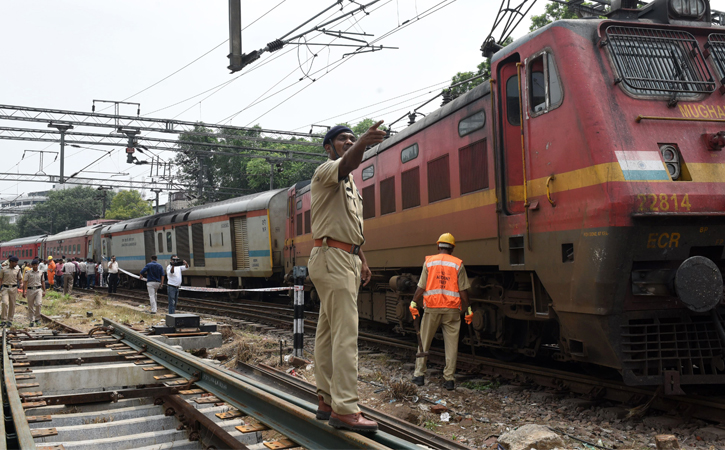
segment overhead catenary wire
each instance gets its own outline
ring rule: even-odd
[[[180,68],[147,87],[124,99],[121,101],[126,101],[156,86],[197,62],[229,41],[226,39],[200,56]],[[286,0],[283,0],[277,4],[249,24],[242,28],[242,32],[245,30],[286,2]],[[112,106],[109,106],[100,111],[106,110]]]
[[[200,101],[202,102],[206,100],[228,86],[242,76],[251,72],[289,53],[294,50],[298,50],[298,46],[294,48],[290,48],[274,57],[268,57],[264,59],[262,63],[254,65],[253,67],[230,80],[214,87],[204,92],[193,97],[188,98],[169,107],[172,107],[190,100],[211,91],[213,92]],[[291,72],[285,76],[278,82],[250,104],[238,112],[226,117],[217,123],[228,123],[241,112],[258,103],[257,100],[287,78],[297,70],[296,68]],[[196,105],[192,105],[177,115],[177,117],[192,109]],[[333,14],[327,16],[323,21],[326,21],[336,13],[334,11]],[[311,38],[313,39],[323,34],[324,33],[320,32]],[[312,57],[307,59],[304,63],[309,62]],[[152,114],[161,110],[161,109],[150,113]]]
[[[451,4],[455,3],[456,0],[444,0],[425,11],[414,19],[411,19],[400,26],[396,27],[379,38],[373,40],[370,44],[377,42],[397,32],[413,23],[425,18]],[[288,101],[313,84],[314,83],[310,83],[299,90],[251,121],[247,126],[249,126],[272,111]],[[357,52],[353,52],[350,58],[343,57],[341,60],[337,61],[335,66],[327,72],[321,75],[317,80],[327,75],[340,66],[354,57]]]

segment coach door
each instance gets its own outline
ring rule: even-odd
[[[502,144],[501,149],[502,154],[500,159],[503,163],[502,174],[503,185],[502,194],[505,211],[509,214],[521,214],[524,210],[524,178],[522,146],[523,130],[521,124],[521,116],[520,85],[517,65],[519,58],[517,54],[499,66],[499,99],[500,111],[499,120],[501,131]]]
[[[151,256],[155,255],[154,236],[154,230],[144,230],[144,241],[145,257],[145,261],[148,262],[151,260]]]
[[[250,266],[249,259],[248,244],[247,221],[247,217],[236,217],[231,220],[233,243],[233,270],[248,270]]]

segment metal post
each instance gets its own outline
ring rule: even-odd
[[[268,162],[270,163],[270,190],[273,190],[274,188],[274,165],[272,162]]]
[[[295,278],[294,295],[294,310],[293,333],[293,356],[303,358],[304,320],[304,283],[307,276],[307,266],[295,266],[293,270],[294,280]]]
[[[159,198],[160,192],[163,190],[156,188],[150,190],[155,193],[155,214],[158,214],[159,212]]]
[[[67,124],[55,124],[51,122],[47,127],[59,129],[60,133],[60,171],[59,184],[65,184],[64,169],[64,160],[65,138],[65,134],[69,129],[73,129],[73,125]]]

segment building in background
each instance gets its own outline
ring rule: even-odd
[[[169,194],[165,210],[168,211],[172,211],[184,209],[191,207],[191,200],[186,192],[174,192]]]
[[[0,215],[8,217],[11,224],[16,223],[20,215],[31,208],[35,205],[45,202],[48,198],[48,191],[39,191],[25,194],[0,197]]]

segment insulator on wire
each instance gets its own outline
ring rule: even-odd
[[[278,50],[282,48],[284,46],[284,42],[278,39],[275,40],[267,44],[267,48],[269,49],[269,52],[273,52]]]

